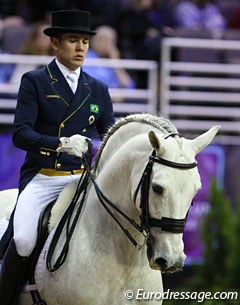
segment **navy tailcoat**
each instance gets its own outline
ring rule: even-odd
[[[114,117],[111,99],[106,85],[86,73],[82,70],[80,74],[77,90],[74,95],[65,78],[53,60],[47,67],[28,72],[23,75],[19,91],[14,123],[13,141],[16,146],[28,152],[21,171],[19,189],[22,190],[41,168],[46,168],[64,170],[80,169],[81,163],[79,158],[65,153],[57,154],[56,149],[59,146],[59,137],[69,137],[75,134],[79,134],[91,138],[97,132],[101,137],[106,133],[108,128],[114,123]]]
[[[38,172],[42,168],[47,168],[59,170],[70,170],[79,169],[81,166],[80,158],[64,153],[58,154],[56,150],[59,144],[59,137],[69,137],[75,134],[79,134],[91,138],[98,133],[101,138],[106,132],[108,128],[114,123],[114,119],[112,103],[107,86],[98,80],[81,70],[77,89],[75,95],[72,91],[65,78],[56,64],[54,59],[49,65],[43,68],[25,73],[22,77],[18,95],[18,100],[15,115],[14,124],[13,141],[16,146],[28,152],[21,170],[19,186],[20,193],[28,183]],[[8,228],[1,240],[0,247],[0,258],[2,257],[11,238],[12,234],[12,227],[13,213]]]

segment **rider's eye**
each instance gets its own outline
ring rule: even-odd
[[[163,187],[158,184],[154,184],[153,182],[152,187],[153,191],[158,194],[161,195],[162,195],[164,190]]]

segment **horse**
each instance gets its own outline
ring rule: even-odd
[[[158,295],[163,293],[162,272],[175,272],[183,268],[186,255],[184,254],[183,233],[188,211],[195,195],[201,187],[201,180],[199,175],[195,158],[200,151],[210,144],[221,126],[214,126],[194,139],[187,139],[178,133],[177,128],[168,120],[162,117],[148,114],[133,114],[120,119],[111,127],[101,143],[91,173],[94,179],[89,182],[88,188],[81,212],[71,239],[69,251],[64,264],[53,272],[47,272],[44,281],[44,285],[40,293],[43,300],[49,305],[135,305],[140,303],[144,305],[163,304]],[[64,241],[63,232],[56,246],[56,251],[53,255],[53,260],[57,258]],[[57,202],[54,206],[52,214],[56,214],[59,207]],[[30,300],[26,299],[19,304],[32,304]],[[156,293],[155,297],[146,297],[152,292]],[[50,224],[53,228],[58,221],[54,220],[52,225],[50,220]],[[105,198],[104,204],[100,199]]]

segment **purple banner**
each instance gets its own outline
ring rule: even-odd
[[[184,234],[185,253],[187,254],[186,264],[191,263],[201,263],[203,256],[203,247],[200,234],[201,224],[205,214],[206,214],[210,207],[209,200],[211,183],[213,179],[217,179],[220,186],[223,186],[224,182],[225,154],[223,148],[220,146],[211,145],[206,148],[197,156],[199,173],[200,173],[202,183],[202,187],[194,199],[193,204],[190,208],[188,216],[187,223]]]
[[[25,152],[15,147],[12,142],[11,133],[3,133],[5,134],[0,134],[0,144],[1,142],[0,151],[0,190],[1,190],[18,187],[18,183],[20,170],[22,164],[25,157]]]

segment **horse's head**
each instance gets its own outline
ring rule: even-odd
[[[182,237],[189,208],[194,197],[200,188],[201,184],[196,162],[195,157],[199,152],[211,142],[220,127],[215,125],[205,133],[193,140],[189,140],[179,136],[178,134],[172,134],[165,136],[159,133],[152,131],[148,133],[149,140],[154,152],[150,159],[142,177],[140,184],[135,193],[135,198],[141,212],[142,224],[145,230],[149,232],[148,252],[148,256],[150,267],[154,269],[159,269],[164,272],[172,272],[182,268],[185,260],[184,247]]]

